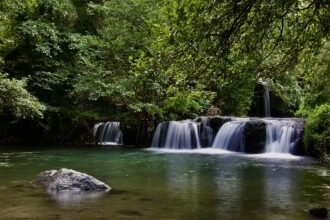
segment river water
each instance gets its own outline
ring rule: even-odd
[[[98,148],[33,148],[29,147],[21,148],[2,148],[0,150],[0,219],[154,219],[273,219],[312,219],[307,212],[309,208],[322,207],[330,208],[330,168],[321,165],[309,158],[297,157],[276,159],[272,157],[245,156],[241,154],[184,151],[180,153],[174,151]],[[56,198],[51,196],[31,183],[33,179],[39,172],[52,169],[58,169],[63,167],[74,169],[91,175],[108,184],[113,188],[110,192],[99,197],[77,198]]]

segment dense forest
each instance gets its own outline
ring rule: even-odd
[[[189,0],[44,0],[1,0],[0,6],[0,135],[4,143],[10,142],[12,133],[50,142],[69,142],[75,139],[81,130],[92,126],[95,122],[107,120],[121,121],[132,126],[142,125],[147,134],[152,133],[155,124],[162,121],[183,119],[205,114],[214,114],[243,116],[251,114],[251,108],[256,87],[260,79],[266,82],[271,92],[279,100],[275,107],[284,116],[306,117],[305,146],[318,155],[326,159],[330,151],[330,4],[329,0],[244,0],[240,1],[218,0],[207,1]]]

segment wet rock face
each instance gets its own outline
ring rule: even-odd
[[[230,117],[222,116],[216,116],[212,117],[208,117],[210,118],[210,126],[213,130],[214,135],[216,135],[219,130],[223,124],[232,120]]]
[[[252,121],[248,121],[245,126],[244,130],[245,146],[245,152],[248,153],[260,153],[264,152],[265,148],[266,138],[266,123],[260,120],[254,120]]]
[[[292,153],[295,155],[301,156],[306,155],[307,151],[306,153],[303,143],[303,136],[304,130],[305,120],[301,118],[294,118],[296,119],[292,119],[296,122],[296,125],[298,133],[297,135],[299,136],[298,141],[296,144],[296,146]]]
[[[41,173],[35,178],[34,183],[46,189],[49,193],[66,192],[108,192],[111,188],[111,187],[89,175],[75,171],[71,169],[61,168],[63,169],[55,170],[45,171]]]
[[[208,147],[212,146],[213,141],[214,137],[214,132],[212,128],[211,127],[210,118],[205,116],[202,116],[195,119],[193,120],[198,123],[197,124],[199,136],[200,143],[201,147]]]

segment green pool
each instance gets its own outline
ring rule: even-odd
[[[23,147],[19,148],[1,147],[0,152],[0,219],[152,219],[250,219],[312,219],[306,211],[310,208],[322,206],[330,209],[330,168],[322,166],[308,158],[299,158],[285,159],[250,157],[234,154],[224,154],[159,152],[155,151],[131,149],[91,148],[39,148]],[[114,189],[100,197],[92,197],[83,199],[61,200],[55,198],[30,183],[39,172],[51,169],[57,169],[62,167],[74,169],[89,174],[110,185]]]

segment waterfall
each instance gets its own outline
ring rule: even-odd
[[[188,121],[173,121],[161,123],[157,126],[152,143],[152,147],[156,147],[172,149],[189,149],[200,148],[200,142],[198,134],[198,130],[197,123],[192,121],[186,120]]]
[[[269,91],[267,87],[265,85],[264,89],[265,87],[264,96],[264,105],[265,113],[265,117],[269,117],[271,116],[270,109],[270,100]]]
[[[212,145],[214,136],[213,131],[213,130],[211,127],[210,120],[208,117],[204,116],[200,117],[197,118],[193,120],[200,123],[199,130],[199,134],[200,142],[202,147],[209,147]]]
[[[222,126],[218,132],[212,145],[212,148],[218,148],[227,150],[232,151],[244,152],[244,129],[246,122],[249,119],[236,119],[233,121],[227,122]]]
[[[159,123],[156,129],[154,134],[152,143],[151,147],[164,147],[166,141],[166,137],[168,129],[168,126],[170,122],[162,122],[164,123]]]
[[[103,123],[103,122],[94,125],[93,130],[94,137],[98,138],[97,139],[97,142],[101,145],[114,145],[123,144],[123,134],[121,130],[120,129],[120,122],[107,122]]]
[[[269,90],[267,86],[267,83],[265,82],[260,78],[259,81],[259,83],[263,86],[264,90],[263,98],[264,102],[264,111],[265,117],[271,117],[270,106],[270,99]]]
[[[93,128],[93,136],[96,137],[97,135],[97,134],[99,127],[104,123],[102,122],[95,124]]]
[[[265,120],[267,124],[266,127],[266,146],[265,148],[267,153],[292,153],[294,150],[294,148],[299,139],[299,132],[294,121],[288,120],[281,121],[277,120]]]
[[[259,118],[250,118],[220,117],[224,120],[215,120],[209,117],[199,117],[193,120],[179,121],[172,121],[160,123],[157,127],[154,134],[152,145],[153,148],[178,149],[190,149],[201,148],[197,152],[205,152],[209,150],[213,151],[217,149],[255,154],[266,153],[299,154],[299,144],[301,140],[301,135],[303,128],[304,120],[296,118],[269,118],[265,119]],[[218,123],[220,127],[213,140],[213,129],[214,123]],[[267,156],[272,156],[272,154],[264,154]],[[207,149],[201,147],[212,147]]]

